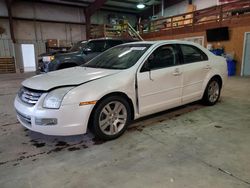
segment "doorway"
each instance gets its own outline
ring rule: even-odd
[[[29,72],[36,71],[36,67],[35,52],[34,44],[21,44],[22,60],[23,60],[24,72]]]
[[[243,59],[241,72],[241,76],[250,76],[250,32],[246,32],[248,33],[245,33],[244,43],[243,50],[244,48],[243,52],[244,50],[243,54],[243,58],[241,59]]]

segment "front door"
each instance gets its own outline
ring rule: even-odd
[[[138,73],[137,77],[138,89],[138,97],[139,113],[142,115],[147,115],[177,106],[181,105],[181,93],[182,77],[182,73],[180,69],[179,60],[179,56],[176,49],[176,45],[171,45],[167,44],[169,45],[164,45],[156,49],[145,62],[142,68]]]

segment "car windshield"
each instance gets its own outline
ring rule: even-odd
[[[85,67],[97,68],[114,69],[125,69],[129,68],[135,64],[139,59],[147,50],[151,45],[152,44],[125,44],[127,45],[123,45],[112,48],[106,51],[82,66]]]
[[[81,51],[81,49],[85,47],[87,43],[86,41],[81,41],[79,42],[78,42],[72,46],[70,50],[69,49],[70,52]]]

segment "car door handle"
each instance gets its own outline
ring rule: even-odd
[[[210,65],[206,65],[204,68],[204,69],[209,70],[212,68]]]
[[[179,70],[180,69],[174,69],[176,70],[172,73],[174,76],[178,76],[182,74]]]

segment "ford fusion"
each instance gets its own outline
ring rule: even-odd
[[[214,55],[201,46],[193,43],[181,41],[154,41],[146,42],[144,41],[125,44],[114,47],[106,51],[82,66],[70,68],[32,77],[23,82],[14,103],[18,119],[23,126],[34,131],[49,135],[70,135],[83,134],[90,130],[98,138],[108,140],[116,138],[123,134],[131,120],[137,119],[144,116],[189,103],[195,101],[201,100],[208,105],[213,105],[219,100],[221,89],[227,76],[225,59]]]

